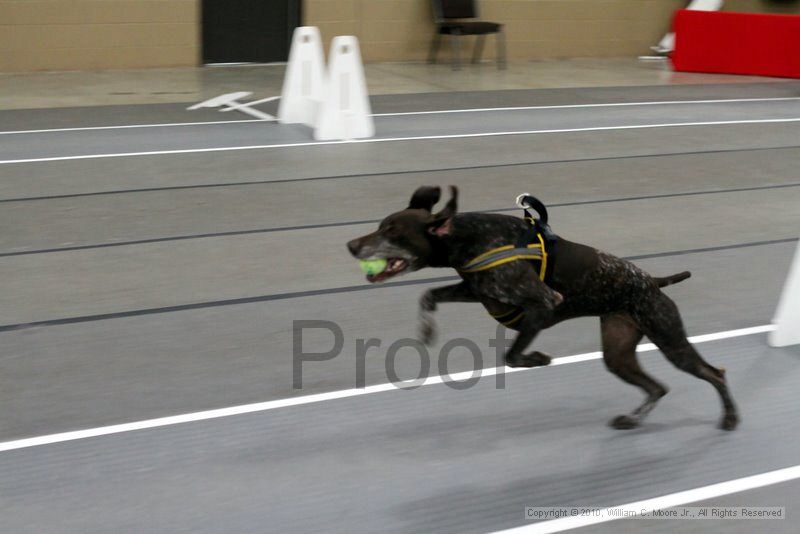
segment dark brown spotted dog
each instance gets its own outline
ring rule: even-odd
[[[545,261],[529,261],[525,258],[495,261],[496,266],[475,271],[468,268],[483,258],[491,263],[496,256],[485,259],[488,251],[498,250],[507,255],[510,244],[519,247],[520,238],[530,231],[530,224],[521,218],[497,214],[475,213],[457,214],[457,189],[451,186],[452,196],[440,213],[431,213],[440,196],[440,187],[421,187],[413,195],[407,208],[385,218],[375,232],[348,242],[349,251],[358,259],[383,258],[389,260],[385,272],[368,277],[369,282],[377,282],[425,267],[448,267],[458,270],[463,280],[456,284],[427,290],[420,299],[421,340],[429,344],[435,336],[433,313],[441,302],[480,302],[496,319],[517,331],[518,335],[505,356],[506,364],[513,367],[546,366],[552,358],[540,352],[523,353],[541,330],[568,319],[584,316],[600,316],[604,360],[608,369],[623,380],[643,389],[647,395],[645,402],[631,413],[616,417],[609,422],[613,428],[624,429],[637,427],[667,391],[666,387],[647,375],[638,364],[635,348],[645,334],[676,367],[710,383],[719,392],[724,410],[720,428],[733,431],[738,422],[737,410],[727,387],[724,371],[708,364],[689,343],[676,304],[659,288],[689,277],[688,271],[664,278],[654,278],[631,263],[587,246],[556,237],[547,244],[547,277],[542,273]]]

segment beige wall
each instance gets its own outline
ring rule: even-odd
[[[8,72],[42,70],[79,70],[197,65],[199,60],[199,0],[0,0],[0,71]]]
[[[482,19],[505,23],[509,57],[513,59],[532,59],[583,56],[617,56],[643,54],[651,44],[655,44],[668,27],[670,13],[683,4],[683,0],[483,0],[479,2]],[[304,24],[319,26],[326,42],[335,34],[354,33],[359,37],[365,60],[419,60],[425,58],[434,27],[430,0],[305,0]],[[486,54],[493,54],[493,41],[490,37]]]
[[[509,57],[513,59],[534,59],[567,57],[632,56],[649,53],[649,46],[656,44],[668,29],[672,12],[687,5],[687,0],[478,0],[483,19],[506,24]],[[335,35],[354,34],[360,38],[363,57],[367,61],[424,60],[433,31],[432,14],[429,0],[304,0],[304,24],[319,26],[326,43]],[[732,11],[777,11],[800,13],[798,4],[781,7],[765,0],[728,0],[726,9]],[[493,54],[493,38],[489,38],[485,56]]]
[[[85,70],[198,65],[200,61],[200,0],[0,0],[0,72],[47,70]],[[668,28],[671,12],[687,4],[685,0],[478,0],[484,19],[506,24],[509,57],[513,59],[531,59],[588,56],[631,56],[647,53],[649,46],[656,43]],[[430,0],[303,0],[303,24],[320,26],[326,44],[334,35],[355,34],[361,41],[362,53],[366,61],[424,60],[433,30]],[[760,0],[727,0],[725,9],[733,11],[763,11],[800,13],[800,3],[783,4]],[[485,56],[493,54],[493,39],[489,39]]]

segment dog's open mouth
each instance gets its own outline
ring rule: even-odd
[[[397,258],[387,258],[387,266],[382,272],[372,275],[367,275],[367,280],[372,283],[380,282],[402,273],[408,269],[409,263],[405,259]]]

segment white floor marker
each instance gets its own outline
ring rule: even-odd
[[[328,73],[328,86],[314,134],[316,140],[347,140],[373,137],[375,132],[357,37],[351,36],[337,36],[332,41],[329,58]]]
[[[194,110],[204,108],[213,108],[218,107],[223,112],[234,111],[239,111],[257,119],[269,121],[276,118],[252,107],[252,106],[277,99],[279,97],[271,97],[249,102],[239,102],[239,99],[246,98],[253,94],[245,91],[224,94],[193,105],[187,108],[187,110]]]
[[[282,94],[278,110],[278,119],[280,123],[287,124],[300,123],[315,126],[319,111],[319,107],[324,98],[326,87],[326,80],[323,49],[319,30],[315,27],[297,27],[294,32],[287,66],[282,89]]]
[[[776,347],[781,347],[800,344],[800,241],[793,259],[779,302],[773,321],[776,329],[769,334],[768,341],[769,345]]]

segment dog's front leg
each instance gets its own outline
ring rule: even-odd
[[[422,296],[420,300],[420,315],[419,338],[425,345],[429,345],[434,341],[436,333],[435,322],[433,318],[433,313],[436,309],[438,303],[447,302],[477,302],[477,299],[469,288],[464,282],[460,283],[431,289],[427,290]]]
[[[517,327],[518,335],[505,355],[504,361],[508,367],[532,367],[548,365],[551,361],[551,357],[538,351],[523,355],[524,350],[530,345],[538,334],[552,319],[552,307],[537,305],[524,307],[524,315]]]
[[[510,367],[530,367],[548,365],[551,360],[550,356],[537,351],[527,354],[522,353],[533,341],[540,331],[552,325],[556,320],[558,307],[564,300],[562,295],[537,280],[524,284],[517,285],[506,283],[499,283],[495,280],[485,277],[481,290],[486,295],[501,302],[522,308],[522,317],[513,328],[520,332],[505,355],[505,363]]]

